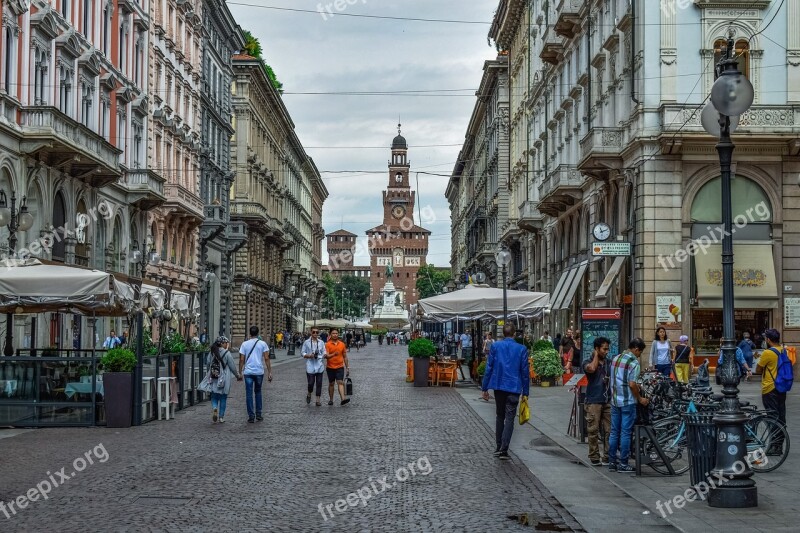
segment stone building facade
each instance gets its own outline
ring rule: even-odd
[[[478,91],[479,97],[468,125],[465,143],[460,153],[445,193],[450,205],[452,224],[451,272],[454,280],[466,280],[466,274],[481,272],[487,275],[489,284],[498,284],[495,253],[501,245],[503,229],[508,227],[509,207],[509,123],[508,56],[500,54],[497,59],[485,63],[483,76]]]
[[[16,232],[15,250],[10,250],[8,227],[0,228],[0,256],[7,257],[14,253],[136,277],[136,267],[128,261],[134,239],[142,243],[149,229],[148,211],[165,201],[163,179],[158,172],[147,171],[147,136],[152,120],[148,110],[148,50],[149,2],[64,1],[2,2],[2,38],[0,48],[0,189],[9,208],[13,197],[16,210],[24,204],[34,220],[31,229]],[[77,316],[55,313],[40,316],[36,346],[52,346],[63,349],[92,346],[90,320]],[[12,342],[4,346],[4,351],[31,346],[32,316],[16,320],[9,316],[2,329],[11,328]],[[119,319],[102,319],[97,322],[97,336],[105,336],[112,327],[120,330],[127,325]]]
[[[202,317],[211,335],[223,334],[229,338],[232,334],[231,324],[233,308],[231,302],[235,288],[233,281],[233,254],[245,244],[247,236],[245,222],[231,220],[230,191],[237,172],[231,166],[231,141],[234,131],[232,124],[233,114],[231,88],[233,77],[233,55],[244,47],[244,37],[223,0],[202,0],[202,42],[200,102],[202,148],[200,152],[200,198],[204,208],[204,217],[199,231],[200,271],[214,273],[219,283],[204,284],[207,289],[203,294]]]
[[[326,235],[327,240],[326,245],[329,259],[328,264],[325,268],[325,272],[329,273],[333,277],[338,280],[346,276],[350,276],[364,278],[370,278],[370,267],[354,265],[354,259],[357,252],[357,235],[343,229],[341,229]]]
[[[769,326],[780,328],[788,342],[800,341],[796,299],[800,225],[796,222],[799,192],[796,177],[800,168],[796,136],[799,94],[796,86],[800,40],[793,28],[800,24],[800,7],[796,2],[748,1],[681,2],[677,0],[650,2],[565,0],[560,2],[501,0],[490,36],[501,49],[509,52],[512,104],[511,138],[512,180],[519,162],[514,155],[518,139],[525,138],[527,200],[516,196],[509,207],[529,206],[522,218],[530,245],[527,257],[529,288],[552,293],[552,314],[543,325],[552,332],[579,325],[579,309],[591,307],[621,308],[624,340],[636,334],[650,340],[657,325],[666,325],[671,338],[686,333],[700,353],[716,351],[721,331],[721,294],[718,283],[721,239],[715,229],[721,221],[719,165],[715,138],[703,131],[699,117],[714,80],[714,64],[721,58],[727,37],[733,37],[739,66],[754,85],[756,100],[735,131],[734,213],[743,224],[735,233],[736,331],[759,333]],[[601,223],[609,226],[610,240],[631,243],[631,256],[596,258],[594,230]],[[523,98],[524,118],[516,121],[514,98]],[[711,242],[701,254],[694,242]]]
[[[416,286],[417,272],[420,266],[425,265],[429,242],[430,231],[417,225],[414,219],[416,193],[410,188],[410,162],[408,158],[408,143],[399,131],[392,143],[388,185],[383,194],[383,224],[366,231],[371,253],[370,278],[371,291],[370,304],[380,304],[382,291],[388,280],[389,268],[395,288],[402,293],[401,298],[404,304],[411,305],[417,303]]]
[[[268,335],[284,328],[283,303],[284,291],[283,256],[292,245],[284,230],[284,216],[283,175],[279,169],[288,130],[289,119],[279,93],[271,84],[261,61],[253,57],[239,54],[233,57],[234,80],[233,87],[234,126],[235,131],[232,143],[231,164],[236,173],[231,201],[231,219],[247,223],[247,243],[235,254],[235,284],[238,289],[234,295],[233,326],[233,339],[236,343],[245,337],[248,324],[257,326]],[[241,289],[246,281],[253,287],[248,299]],[[250,299],[248,323],[246,300]]]

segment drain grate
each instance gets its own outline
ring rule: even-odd
[[[173,497],[151,496],[140,496],[133,502],[150,505],[184,505],[192,501],[192,498],[188,497]]]
[[[571,528],[563,524],[555,524],[551,519],[532,513],[523,513],[525,514],[511,515],[507,516],[508,519],[518,523],[518,524],[530,527],[534,529],[534,531],[547,531],[564,532],[571,531]]]

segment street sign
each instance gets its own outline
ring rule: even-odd
[[[593,243],[592,248],[593,256],[628,256],[632,254],[631,242],[611,241],[609,242],[597,242]]]

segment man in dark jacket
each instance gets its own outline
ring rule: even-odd
[[[508,449],[512,437],[517,409],[521,395],[527,397],[529,393],[530,378],[528,357],[526,347],[514,341],[515,327],[512,323],[506,323],[503,328],[504,340],[492,344],[488,358],[482,383],[483,399],[488,401],[489,397],[488,389],[494,390],[496,406],[496,448],[494,455],[502,460],[509,460]]]

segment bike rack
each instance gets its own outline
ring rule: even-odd
[[[636,476],[642,476],[642,465],[649,464],[653,461],[648,454],[644,453],[642,442],[643,434],[652,444],[655,450],[668,469],[670,475],[676,475],[675,471],[657,440],[652,425],[640,425],[636,424],[634,434],[634,443],[637,457],[636,462]]]

